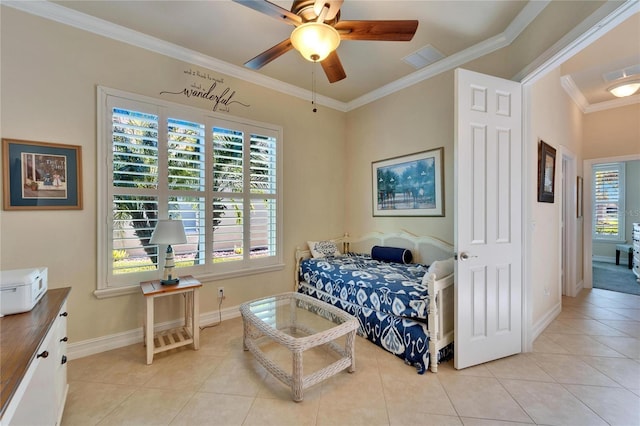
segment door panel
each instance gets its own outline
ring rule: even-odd
[[[457,251],[455,297],[456,311],[454,368],[463,368],[521,352],[521,297],[522,293],[521,226],[522,159],[521,110],[521,88],[520,83],[459,69],[456,75],[455,205],[455,243]]]

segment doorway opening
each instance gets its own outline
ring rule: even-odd
[[[578,257],[577,253],[581,245],[579,240],[580,236],[577,230],[577,221],[582,219],[577,218],[577,188],[576,155],[561,145],[560,149],[561,169],[561,181],[560,185],[561,193],[560,243],[561,263],[560,271],[561,295],[573,297],[578,293],[581,288],[582,277],[578,277],[577,271],[580,269],[576,263]]]
[[[584,161],[584,221],[583,225],[584,241],[584,288],[603,288],[609,290],[632,294],[640,294],[640,284],[630,268],[628,268],[628,253],[623,253],[624,249],[621,247],[618,264],[616,266],[616,247],[621,244],[632,244],[632,231],[633,223],[640,223],[640,180],[640,153],[632,155],[594,159]],[[624,220],[624,234],[619,240],[603,243],[594,239],[592,230],[594,221],[593,196],[593,169],[597,164],[614,163],[625,162],[625,170],[630,171],[626,178]]]
[[[589,207],[585,209],[585,215],[589,220],[585,222],[584,229],[585,241],[585,271],[590,273],[590,283],[592,288],[598,288],[622,293],[640,295],[640,285],[632,269],[633,254],[631,254],[633,241],[633,223],[640,223],[640,154],[628,156],[596,159],[585,161],[585,188],[591,195],[587,200]],[[619,236],[614,239],[595,238],[594,230],[594,223],[600,223],[596,216],[604,214],[594,207],[594,169],[603,164],[621,164],[620,174],[624,177],[620,182],[619,194],[621,198],[617,206],[621,213],[616,223],[619,228]],[[606,209],[613,211],[615,206],[611,206]],[[590,251],[590,256],[586,254],[587,246]]]

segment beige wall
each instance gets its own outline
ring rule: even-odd
[[[348,113],[347,138],[347,174],[346,227],[353,236],[376,230],[383,232],[405,230],[418,235],[431,235],[453,244],[453,72],[447,72]],[[445,206],[445,217],[372,217],[372,193],[371,162],[428,150],[444,146]]]
[[[640,104],[636,104],[603,111],[586,114],[584,120],[584,159],[594,159],[629,155],[640,154]]]
[[[535,329],[537,324],[544,320],[545,316],[560,306],[562,290],[560,278],[561,256],[560,214],[562,205],[560,176],[561,170],[562,153],[565,149],[574,155],[577,175],[581,175],[582,167],[582,114],[560,85],[560,69],[555,69],[533,85],[531,93],[530,139],[526,141],[530,162],[528,199],[526,203],[530,206],[530,217],[529,230],[531,238],[530,280],[532,300],[532,323]],[[555,203],[537,203],[537,150],[540,139],[557,149],[556,166]],[[582,238],[581,231],[582,221],[575,218],[575,223],[566,225],[575,226],[581,247]],[[572,260],[577,271],[582,271],[582,251]],[[575,175],[568,177],[575,181]]]
[[[419,235],[432,235],[453,245],[454,231],[453,219],[454,211],[454,160],[454,70],[445,72],[381,99],[349,112],[347,126],[347,173],[346,227],[353,236],[372,231],[386,232],[404,230]],[[444,173],[445,217],[373,217],[371,194],[371,162],[429,150],[444,147]],[[504,59],[507,52],[503,49],[462,66],[463,68],[498,76],[504,73]]]
[[[1,211],[1,269],[12,269],[44,265],[49,267],[49,286],[53,287],[72,286],[69,304],[69,338],[75,342],[131,330],[140,327],[143,313],[142,296],[138,294],[99,300],[93,295],[96,285],[96,191],[97,185],[96,86],[100,85],[158,98],[161,90],[178,90],[188,84],[184,71],[190,68],[207,71],[173,59],[8,8],[2,7],[1,137],[82,145],[84,209],[77,211]],[[293,251],[307,240],[341,235],[345,231],[343,210],[345,157],[345,114],[322,106],[314,115],[310,102],[278,93],[208,70],[236,91],[236,99],[251,105],[247,108],[232,106],[229,114],[283,126],[284,141],[284,253],[286,266],[282,271],[206,283],[201,299],[201,313],[217,311],[216,287],[224,285],[227,295],[223,308],[234,306],[252,298],[289,290],[293,287]],[[164,301],[158,305],[160,321],[175,315],[175,307]],[[212,110],[208,101],[178,98],[168,100]]]

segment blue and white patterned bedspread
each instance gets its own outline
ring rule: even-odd
[[[299,272],[302,279],[314,287],[339,299],[379,312],[390,313],[404,318],[426,319],[429,295],[427,287],[422,284],[422,279],[427,270],[426,265],[416,264],[404,264],[380,262],[368,256],[351,254],[346,256],[311,259],[302,260]]]

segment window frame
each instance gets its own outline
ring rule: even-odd
[[[611,163],[594,164],[592,167],[591,185],[592,199],[591,211],[592,219],[591,235],[594,242],[601,242],[618,243],[625,242],[626,229],[625,226],[625,203],[626,193],[625,170],[626,170],[624,161]],[[616,170],[618,173],[618,190],[619,198],[616,203],[618,210],[617,214],[618,218],[618,233],[614,235],[606,235],[596,233],[597,221],[597,216],[596,209],[600,203],[596,199],[596,183],[597,185],[596,173],[603,170],[607,171]]]
[[[139,282],[161,278],[161,262],[156,270],[123,275],[117,278],[111,273],[112,268],[113,222],[111,218],[113,209],[112,198],[113,151],[112,144],[112,113],[110,105],[116,99],[118,107],[144,108],[142,112],[158,115],[158,139],[165,137],[168,117],[205,124],[205,223],[210,223],[213,218],[211,209],[206,207],[212,205],[215,194],[213,186],[213,146],[212,135],[214,126],[241,131],[244,135],[246,151],[242,154],[247,164],[244,173],[249,169],[250,143],[251,133],[275,138],[275,180],[275,194],[269,197],[275,201],[276,249],[274,255],[266,259],[249,259],[248,253],[240,261],[215,263],[208,260],[208,255],[212,253],[213,235],[211,228],[205,230],[205,250],[207,260],[203,264],[177,269],[179,275],[192,275],[202,281],[208,281],[262,273],[283,269],[283,179],[283,146],[282,127],[219,113],[110,88],[97,86],[97,140],[98,144],[97,179],[97,216],[98,220],[97,245],[98,255],[96,297],[101,298],[133,293],[139,291]],[[245,242],[251,239],[250,200],[263,197],[249,190],[247,183],[242,195],[245,216],[243,222]],[[166,171],[159,176],[159,189],[142,192],[157,194],[159,205],[173,195],[166,182]],[[167,219],[159,207],[159,219]],[[159,151],[159,159],[167,154]],[[161,249],[159,255],[164,260]]]

